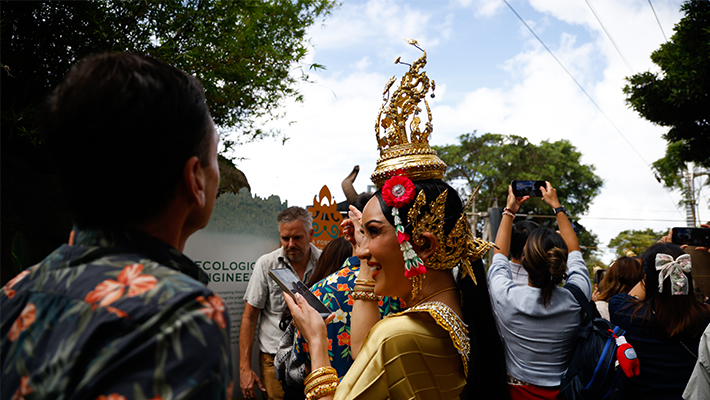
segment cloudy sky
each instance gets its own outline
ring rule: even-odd
[[[677,206],[681,194],[667,191],[655,179],[649,165],[664,154],[666,143],[661,137],[665,130],[646,121],[625,105],[622,90],[627,75],[657,69],[648,56],[673,34],[673,26],[681,19],[680,0],[651,0],[610,0],[508,0],[509,5],[503,0],[344,0],[342,6],[308,32],[312,46],[306,62],[326,65],[326,71],[308,71],[312,82],[300,86],[305,102],[283,104],[286,117],[268,126],[282,130],[289,140],[267,139],[238,147],[235,156],[245,158],[237,163],[249,180],[253,194],[265,197],[275,193],[291,205],[310,205],[323,185],[328,185],[337,202],[345,199],[339,184],[356,164],[362,168],[354,186],[358,193],[367,189],[377,156],[374,128],[385,82],[395,74],[398,81],[408,67],[392,63],[397,56],[410,63],[422,54],[404,41],[405,37],[416,39],[428,54],[427,75],[436,81],[436,97],[429,100],[433,115],[434,132],[430,143],[436,145],[455,144],[459,135],[475,131],[524,136],[534,143],[567,139],[583,154],[583,163],[593,165],[605,186],[579,223],[598,235],[603,247],[622,230],[652,228],[656,230],[685,225],[685,211]],[[708,205],[709,189],[702,192],[699,210],[702,221],[710,220]],[[544,46],[516,16],[516,12],[543,42]],[[613,257],[609,251],[602,257],[609,262]]]

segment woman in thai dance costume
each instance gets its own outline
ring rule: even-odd
[[[428,145],[431,123],[427,123],[425,132],[419,132],[418,104],[430,88],[428,77],[418,71],[427,62],[425,54],[410,67],[390,102],[380,110],[378,125],[384,127],[387,137],[378,139],[381,155],[372,179],[380,189],[365,207],[361,217],[362,226],[354,227],[362,236],[355,253],[369,268],[363,266],[352,294],[354,303],[351,318],[351,345],[355,361],[341,383],[330,366],[325,324],[333,319],[332,315],[324,321],[300,296],[295,300],[285,296],[298,330],[308,341],[312,371],[305,381],[307,398],[364,399],[457,398],[508,399],[503,349],[491,307],[486,278],[481,259],[492,245],[472,235],[459,198],[455,190],[442,181],[446,166]],[[378,296],[398,296],[410,307],[404,312],[380,319],[377,307]],[[411,128],[411,140],[407,142],[406,125]],[[405,123],[413,113],[413,122],[409,124]],[[430,122],[431,113],[424,99]],[[387,92],[394,79],[386,87]]]

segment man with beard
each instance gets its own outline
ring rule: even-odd
[[[262,391],[266,391],[268,399],[283,399],[283,392],[281,384],[276,378],[273,364],[279,341],[283,333],[279,328],[279,322],[286,307],[281,288],[267,275],[271,269],[288,268],[304,282],[308,281],[314,270],[321,251],[311,243],[313,237],[312,218],[310,212],[300,207],[293,206],[280,212],[277,218],[281,243],[280,248],[259,258],[256,263],[244,297],[245,305],[241,323],[239,340],[240,354],[240,384],[244,397],[248,399],[255,397],[254,384]],[[258,335],[260,380],[251,366],[251,356],[257,322],[261,316]]]

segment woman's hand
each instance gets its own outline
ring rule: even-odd
[[[513,213],[517,213],[522,203],[530,198],[530,196],[516,197],[513,192],[512,186],[508,184],[508,195],[506,203],[506,207]]]
[[[291,312],[295,326],[304,337],[309,344],[310,349],[314,347],[318,341],[324,341],[327,345],[327,335],[326,324],[334,319],[335,315],[333,312],[324,320],[316,310],[310,306],[303,296],[296,294],[297,302],[288,294],[284,292],[285,301]]]
[[[355,247],[359,246],[362,241],[363,234],[361,222],[362,214],[357,208],[350,204],[349,209],[349,217],[341,222],[341,226],[345,239],[351,242]]]
[[[314,370],[321,367],[330,366],[328,351],[328,340],[326,324],[331,322],[335,318],[335,314],[331,313],[325,320],[308,303],[303,296],[296,294],[296,301],[289,295],[284,292],[284,297],[287,305],[292,315],[294,324],[309,345],[309,353],[311,357],[311,369]]]
[[[556,191],[551,185],[549,181],[546,181],[546,187],[541,187],[542,196],[544,201],[553,208],[557,208],[561,206],[557,196]]]

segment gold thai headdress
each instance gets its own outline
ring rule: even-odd
[[[475,237],[471,231],[466,217],[463,213],[447,236],[444,231],[445,209],[448,191],[443,191],[429,206],[429,212],[422,212],[422,207],[428,203],[423,189],[415,196],[413,181],[436,179],[442,180],[447,167],[438,157],[429,144],[429,138],[433,130],[432,115],[426,96],[430,89],[434,98],[435,83],[421,70],[426,64],[426,53],[415,40],[405,39],[424,53],[418,60],[411,64],[408,72],[403,76],[399,86],[390,97],[389,92],[395,80],[394,76],[386,83],[383,95],[384,102],[379,111],[375,128],[380,157],[371,179],[382,192],[383,201],[392,209],[399,242],[405,258],[406,276],[413,280],[414,296],[421,286],[421,279],[427,267],[438,269],[451,269],[458,265],[463,278],[468,275],[476,282],[471,263],[484,256],[493,244]],[[407,215],[412,226],[412,241],[419,246],[424,244],[423,232],[430,232],[436,236],[439,244],[436,250],[424,263],[412,249],[409,236],[404,231],[398,209],[415,201]],[[424,131],[420,130],[421,120],[419,116],[422,110],[418,104],[423,100],[428,116]],[[405,64],[397,58],[395,64]]]

